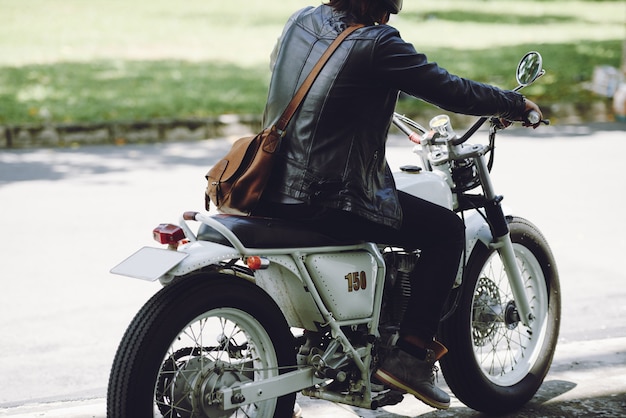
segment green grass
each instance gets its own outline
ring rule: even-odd
[[[64,63],[5,68],[0,72],[0,84],[6,88],[0,95],[0,123],[29,123],[48,120],[62,123],[119,120],[140,120],[156,118],[182,118],[203,117],[228,113],[254,114],[262,111],[260,104],[267,93],[266,73],[259,69],[239,67],[233,64],[227,64],[168,60],[164,61],[98,61],[87,63]],[[5,86],[17,86],[14,90]]]
[[[142,120],[154,118],[190,118],[212,116],[226,113],[257,114],[262,112],[269,80],[268,56],[288,14],[310,3],[302,0],[232,0],[228,2],[213,0],[188,0],[176,4],[163,0],[20,0],[0,0],[3,20],[0,30],[0,124],[60,123],[117,120]],[[506,88],[514,85],[514,71],[518,60],[528,49],[542,52],[547,75],[524,93],[543,105],[566,102],[583,103],[596,99],[581,86],[590,80],[595,65],[620,66],[626,10],[624,1],[603,1],[424,0],[405,3],[404,11],[391,22],[407,40],[451,72]],[[428,106],[416,100],[402,100],[398,110],[412,114],[419,113]]]

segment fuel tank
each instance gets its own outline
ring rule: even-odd
[[[397,189],[444,207],[453,210],[454,201],[451,190],[443,176],[435,172],[419,170],[417,166],[413,168],[409,167],[402,171],[394,173],[394,177]]]

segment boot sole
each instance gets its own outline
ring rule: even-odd
[[[450,403],[445,403],[439,402],[423,394],[418,392],[414,389],[410,387],[403,382],[387,372],[380,369],[376,371],[375,376],[378,379],[388,385],[411,394],[421,401],[430,406],[434,408],[444,410],[449,408]]]

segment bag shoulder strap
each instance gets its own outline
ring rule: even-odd
[[[341,42],[354,31],[364,26],[363,24],[358,24],[347,28],[337,37],[320,58],[289,103],[275,126],[279,132],[283,132],[302,101],[310,89],[313,83],[324,66],[330,57],[335,51]]]

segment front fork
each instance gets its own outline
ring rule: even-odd
[[[485,157],[483,155],[475,160],[487,203],[485,207],[486,215],[492,233],[493,239],[490,246],[498,251],[504,266],[511,288],[514,297],[517,310],[521,321],[525,326],[529,327],[534,318],[531,311],[523,280],[519,266],[516,259],[507,222],[501,206],[502,196],[497,196],[494,191]]]

